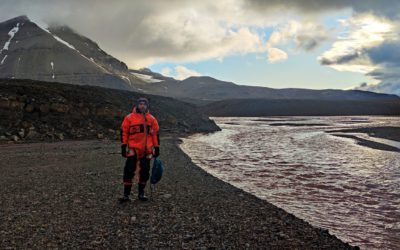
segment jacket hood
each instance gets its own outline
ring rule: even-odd
[[[132,113],[142,114],[138,112],[137,111],[137,106],[135,105],[132,110]],[[149,113],[149,109],[147,109],[145,113],[148,114]]]

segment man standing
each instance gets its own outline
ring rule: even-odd
[[[159,154],[159,147],[160,143],[159,138],[159,126],[156,118],[149,113],[149,101],[145,98],[139,98],[131,113],[125,117],[121,126],[121,153],[123,157],[127,158],[125,164],[123,176],[124,190],[124,194],[122,198],[120,198],[120,203],[129,201],[129,196],[131,192],[133,177],[138,166],[139,169],[138,199],[142,201],[147,201],[148,199],[144,194],[144,190],[150,174],[150,161],[153,156],[158,158]]]

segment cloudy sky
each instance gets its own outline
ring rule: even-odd
[[[105,0],[81,0],[77,1],[39,0],[1,0],[0,5],[0,22],[25,13],[31,20],[45,22],[52,25],[68,25],[80,33],[96,41],[104,50],[127,63],[132,68],[147,67],[155,71],[181,79],[194,75],[208,75],[219,79],[247,85],[257,85],[278,88],[295,87],[320,89],[325,88],[354,88],[400,94],[400,1],[396,0],[240,0],[167,0],[138,1],[130,0],[111,1]]]

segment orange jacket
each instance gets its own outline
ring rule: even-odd
[[[122,144],[127,144],[129,149],[134,149],[135,153],[140,157],[147,156],[148,154],[152,154],[153,146],[159,146],[159,135],[158,137],[159,127],[158,122],[155,117],[151,115],[148,111],[145,114],[137,113],[136,107],[134,107],[131,113],[125,117],[121,126],[121,140]]]

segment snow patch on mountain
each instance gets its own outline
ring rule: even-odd
[[[129,83],[130,85],[131,83],[131,82],[129,78],[125,76],[121,75],[119,76],[124,80],[128,81]]]
[[[6,58],[7,58],[8,55],[5,55],[0,63],[0,65],[4,65],[2,64],[4,63]]]
[[[151,75],[142,74],[138,73],[131,72],[131,74],[148,83],[154,83],[164,81],[162,80],[153,78]]]
[[[14,27],[8,32],[8,36],[10,37],[8,41],[6,41],[3,47],[0,51],[0,55],[4,50],[8,50],[9,46],[9,45],[11,42],[11,41],[17,32],[19,31],[19,27],[20,23],[17,23],[15,27]]]
[[[55,77],[54,70],[54,64],[52,60],[50,63],[52,70],[53,74],[52,75],[52,79],[56,78]]]

